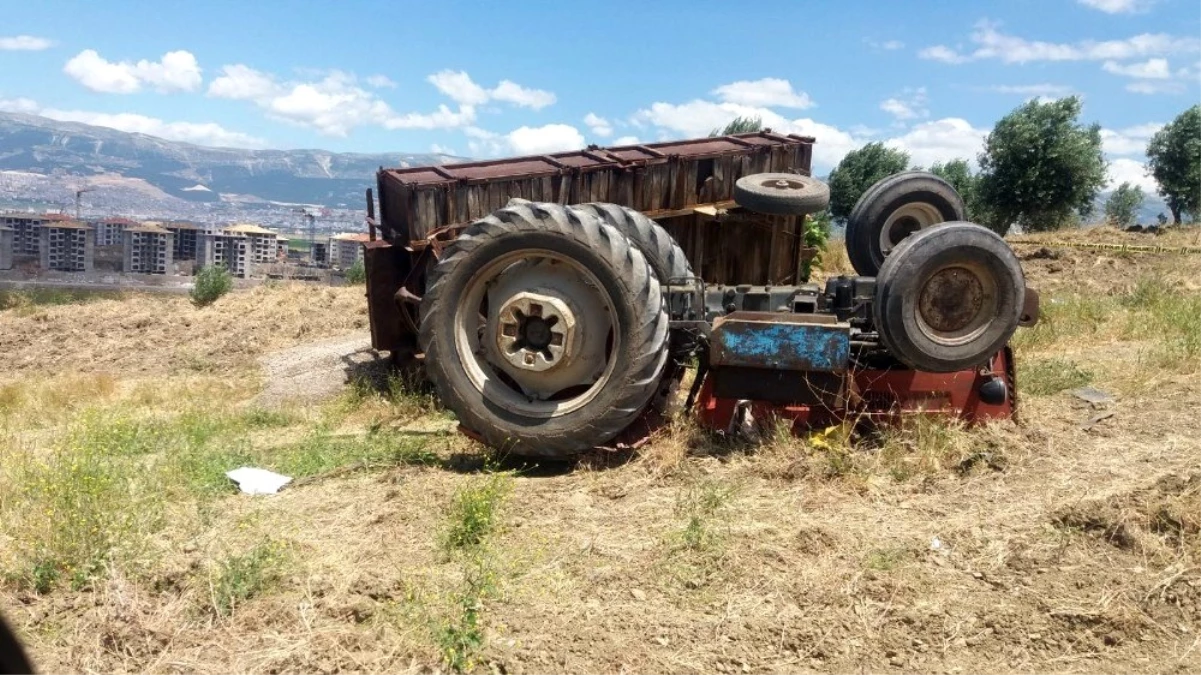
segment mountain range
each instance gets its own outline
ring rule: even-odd
[[[65,174],[80,176],[115,175],[142,180],[170,196],[193,202],[213,202],[226,200],[316,204],[350,204],[358,207],[363,201],[365,188],[373,186],[378,167],[400,167],[449,163],[463,160],[449,155],[395,152],[378,154],[338,153],[319,150],[253,150],[202,146],[107,128],[25,114],[0,112],[0,170],[46,175]]]
[[[196,209],[304,204],[363,209],[365,188],[374,187],[377,168],[448,164],[467,160],[452,155],[396,152],[376,154],[338,153],[312,149],[290,150],[255,150],[201,146],[107,128],[25,114],[0,112],[0,173],[0,185],[0,197],[31,203],[44,202],[62,205],[73,197],[73,191],[84,185],[101,190],[93,197],[108,204],[111,212],[193,215]],[[1167,208],[1155,193],[1148,194],[1139,214],[1139,222],[1154,222],[1156,215]],[[1097,196],[1097,216],[1102,212],[1106,192]]]

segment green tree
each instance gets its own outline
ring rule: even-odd
[[[723,128],[714,129],[708,136],[713,137],[735,134],[748,133],[761,131],[763,127],[761,117],[742,117],[740,116],[731,121]]]
[[[233,285],[232,276],[226,267],[221,265],[213,265],[201,268],[196,275],[190,295],[194,304],[199,307],[207,306],[231,290]]]
[[[898,149],[888,148],[878,141],[849,152],[830,174],[828,179],[831,195],[829,210],[834,219],[844,221],[848,218],[856,202],[871,185],[886,177],[905,171],[909,164],[909,156],[907,152]]]
[[[979,176],[972,172],[967,160],[961,159],[955,159],[945,163],[936,163],[930,168],[930,172],[939,176],[948,182],[958,193],[962,198],[965,204],[967,220],[978,223],[987,222],[988,219],[978,201]]]
[[[365,265],[362,259],[356,259],[354,263],[345,271],[345,279],[348,284],[360,285],[365,283],[366,279]]]
[[[1141,187],[1133,186],[1128,182],[1124,182],[1109,196],[1104,206],[1104,211],[1107,222],[1120,227],[1124,227],[1136,223],[1138,211],[1141,207],[1145,198]]]
[[[1183,212],[1194,218],[1201,216],[1201,105],[1195,105],[1182,113],[1152,137],[1146,152],[1151,174],[1159,184],[1158,192],[1164,197],[1176,224],[1181,224]]]
[[[1086,217],[1091,213],[1096,196],[1105,183],[1106,164],[1102,152],[1100,124],[1083,125],[1076,122],[1082,108],[1078,97],[1069,97],[1045,103],[1033,100],[1019,107],[1001,119],[985,140],[984,150],[978,158],[981,169],[978,191],[979,200],[990,216],[989,227],[1002,234],[1015,222],[1030,232],[1057,229],[1069,223],[1074,212]]]

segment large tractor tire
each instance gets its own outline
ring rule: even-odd
[[[733,192],[733,199],[741,207],[755,212],[769,215],[800,216],[818,212],[829,206],[830,194],[828,185],[813,177],[788,173],[762,173],[745,176],[736,181]]]
[[[882,179],[869,188],[857,202],[847,222],[845,240],[849,259],[857,272],[865,276],[876,276],[886,258],[903,239],[916,232],[944,222],[961,221],[965,220],[965,207],[962,198],[950,184],[931,172],[911,170]]]
[[[425,370],[442,400],[467,428],[493,447],[516,455],[565,459],[613,439],[641,413],[655,392],[668,357],[668,320],[658,279],[642,252],[619,231],[587,211],[555,204],[515,202],[473,224],[445,249],[441,261],[431,270],[421,308],[419,343],[425,354]]]
[[[673,280],[684,280],[693,278],[694,274],[684,252],[672,236],[660,225],[639,211],[623,206],[610,203],[584,203],[570,208],[588,213],[621,232],[641,251],[661,284],[666,286]],[[657,412],[664,416],[671,414],[678,389],[689,361],[699,345],[697,336],[684,330],[671,330],[668,349],[670,361],[663,373],[658,390],[651,403]]]
[[[951,372],[983,364],[1007,343],[1018,326],[1022,314],[1025,291],[1024,275],[1016,255],[1001,237],[984,227],[965,222],[951,222],[924,229],[904,239],[884,262],[876,279],[876,296],[873,308],[875,325],[883,345],[902,363],[919,371]]]

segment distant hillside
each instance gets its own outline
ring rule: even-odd
[[[141,179],[169,195],[193,202],[220,201],[220,195],[239,195],[265,201],[336,204],[362,202],[364,189],[373,185],[375,172],[381,166],[407,166],[451,163],[463,159],[441,154],[397,153],[373,154],[336,153],[318,150],[252,150],[208,147],[162,139],[152,136],[22,114],[0,113],[0,169],[43,174],[64,173],[87,175],[106,173]]]

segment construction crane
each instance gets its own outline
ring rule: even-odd
[[[300,213],[307,222],[308,229],[309,249],[309,258],[311,263],[316,264],[317,261],[315,251],[316,236],[315,227],[315,216],[312,211],[306,208],[298,208],[292,210],[296,213]]]
[[[78,220],[81,218],[81,194],[94,191],[98,188],[82,188],[75,191],[75,219]]]

